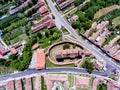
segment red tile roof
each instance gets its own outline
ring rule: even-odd
[[[11,80],[11,82],[10,80],[6,86],[6,90],[14,90],[14,80]]]
[[[31,78],[27,78],[25,79],[26,83],[26,90],[32,90],[32,87]]]
[[[17,54],[19,52],[14,48],[10,48],[11,53],[13,54]]]
[[[43,49],[38,49],[36,52],[36,67],[37,71],[39,69],[44,69],[45,67],[45,53]]]
[[[41,14],[43,14],[47,12],[48,12],[48,10],[47,6],[42,6],[40,9]]]

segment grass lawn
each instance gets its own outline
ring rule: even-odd
[[[23,40],[27,41],[28,38],[26,34],[24,34],[26,33],[22,34],[19,36],[10,41],[12,45],[13,44],[14,44],[18,42]]]
[[[69,87],[73,87],[74,82],[74,78],[73,75],[68,75]]]
[[[117,17],[112,20],[112,21],[115,25],[116,26],[120,24],[120,16]]]
[[[9,67],[1,66],[0,67],[0,75],[8,74],[9,73],[13,73],[14,71],[15,70]]]
[[[35,77],[32,77],[31,82],[32,80],[32,90],[35,90],[35,83],[34,85],[35,81]]]
[[[75,90],[88,90],[90,89],[84,88],[77,87],[77,89]]]

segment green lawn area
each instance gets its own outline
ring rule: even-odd
[[[112,21],[115,25],[116,26],[120,24],[120,16],[117,17],[112,20]]]
[[[22,34],[10,41],[12,45],[13,44],[14,44],[18,42],[23,40],[27,41],[28,39],[27,35],[25,33],[23,34]]]
[[[68,75],[69,87],[73,87],[74,82],[74,78],[73,75]]]
[[[90,89],[84,88],[77,87],[77,89],[75,90],[88,90]]]
[[[13,73],[14,71],[15,70],[9,67],[1,66],[0,67],[0,75],[8,74],[9,73]]]

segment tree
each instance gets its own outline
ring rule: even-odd
[[[75,6],[77,6],[83,3],[85,0],[75,0],[74,2]]]
[[[79,28],[78,29],[81,27],[80,26],[80,22],[78,21],[76,21],[72,23],[72,27],[75,29]]]
[[[58,33],[55,32],[53,35],[53,39],[56,40],[58,36]]]
[[[71,48],[70,47],[69,43],[65,44],[63,46],[64,51],[66,49],[67,49]]]
[[[92,73],[94,69],[94,65],[93,64],[90,60],[90,58],[86,58],[84,64],[81,66],[84,68],[90,73]]]
[[[11,54],[10,56],[9,54],[9,59],[12,60],[18,59],[17,58],[17,56],[13,54]]]
[[[100,83],[97,87],[97,90],[107,90],[107,85],[103,83],[101,85]]]

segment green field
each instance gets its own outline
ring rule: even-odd
[[[112,21],[115,25],[116,26],[120,24],[120,16],[117,17],[112,20]]]
[[[23,34],[22,34],[12,40],[11,39],[11,44],[14,44],[20,41],[25,40],[25,42],[28,38],[25,33]]]

